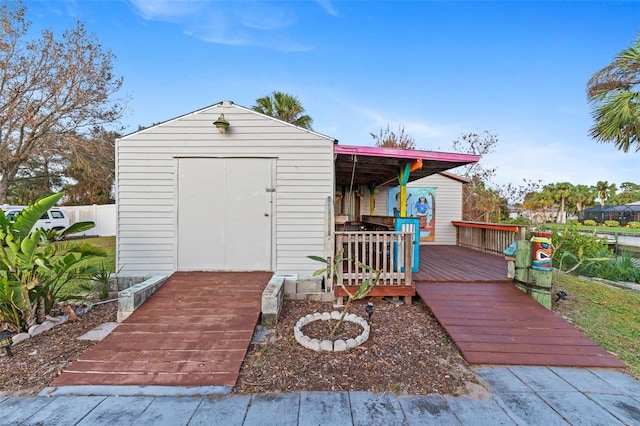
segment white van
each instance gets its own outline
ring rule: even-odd
[[[33,229],[37,229],[42,228],[46,230],[52,229],[58,231],[62,230],[70,226],[70,220],[64,211],[59,208],[52,208],[41,217],[35,224]],[[26,206],[8,206],[2,206],[5,216],[11,220],[14,220]]]

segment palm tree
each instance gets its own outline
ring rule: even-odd
[[[572,198],[575,204],[577,212],[579,212],[585,209],[594,202],[595,198],[594,188],[589,186],[580,184],[575,186],[574,186]]]
[[[615,196],[617,189],[615,183],[609,184],[608,181],[598,181],[595,188],[600,202],[600,206],[604,206],[606,200],[611,200]]]
[[[616,55],[612,63],[597,72],[592,76],[587,85],[587,93],[588,99],[592,105],[592,116],[594,120],[594,124],[590,130],[590,136],[601,142],[613,142],[618,149],[624,152],[628,152],[632,145],[636,144],[636,151],[640,151],[640,92],[638,91],[640,83],[640,33],[634,43],[629,47]]]
[[[552,195],[554,201],[559,201],[560,203],[557,211],[556,218],[556,223],[566,223],[565,205],[567,200],[570,196],[573,188],[572,184],[568,182],[559,183],[547,185],[549,191]]]
[[[298,98],[292,95],[277,91],[275,91],[270,95],[256,99],[256,104],[252,108],[253,110],[306,129],[312,130],[311,126],[313,119],[308,115],[303,115],[305,110],[302,106]]]

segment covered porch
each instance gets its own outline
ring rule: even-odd
[[[336,196],[334,202],[335,217],[332,226],[335,244],[333,256],[341,253],[346,260],[337,265],[337,279],[351,292],[355,292],[364,280],[371,278],[372,273],[360,265],[364,264],[381,272],[379,284],[373,289],[371,296],[403,297],[408,304],[416,293],[412,275],[419,272],[421,263],[420,230],[424,225],[423,221],[412,212],[407,211],[407,183],[478,161],[480,156],[465,154],[373,147],[335,145],[334,150]],[[376,207],[376,194],[392,187],[400,187],[397,196],[398,209],[394,209],[393,215],[386,214],[388,209]],[[340,302],[347,295],[340,285],[333,288],[329,284],[326,291],[333,291]]]

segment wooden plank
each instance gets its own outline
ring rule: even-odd
[[[248,273],[177,272],[137,310],[108,336],[70,365],[54,382],[54,386],[71,385],[119,385],[214,386],[234,386],[260,314],[262,291],[272,276],[272,272]]]
[[[416,283],[416,291],[431,310],[461,351],[464,358],[471,364],[512,365],[535,365],[581,367],[624,368],[623,363],[555,314],[518,289],[509,281],[468,282],[444,282]]]

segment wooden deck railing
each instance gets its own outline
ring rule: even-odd
[[[456,228],[456,245],[498,255],[503,255],[503,251],[514,241],[524,239],[527,230],[527,226],[501,224],[477,222],[452,221],[452,223]]]
[[[380,280],[377,286],[411,286],[412,277],[413,241],[413,232],[385,231],[344,231],[335,233],[336,239],[336,252],[343,248],[343,256],[348,260],[341,263],[338,267],[338,280],[342,282],[347,286],[359,286],[363,280],[370,278],[373,274],[358,265],[365,264],[376,270],[381,271]]]

